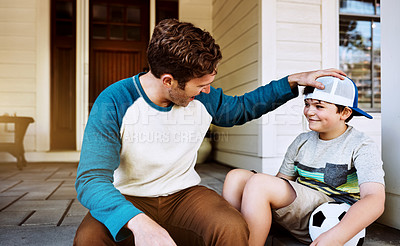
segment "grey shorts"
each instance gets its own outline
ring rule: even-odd
[[[304,243],[310,243],[311,241],[308,230],[308,224],[310,216],[314,209],[323,203],[333,201],[335,200],[321,192],[307,187],[296,182],[287,180],[294,189],[297,196],[295,200],[289,205],[285,207],[278,209],[273,209],[272,212],[273,217],[273,221],[279,224],[286,229],[295,237],[300,241]]]

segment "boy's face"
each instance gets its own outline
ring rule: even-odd
[[[169,91],[169,95],[170,99],[174,104],[185,107],[194,99],[194,97],[198,95],[203,92],[208,94],[210,91],[210,85],[214,80],[215,74],[209,74],[203,76],[199,78],[195,78],[187,82],[184,89],[180,88],[177,81],[174,81],[174,83]]]
[[[342,134],[344,129],[346,129],[346,125],[341,113],[338,113],[336,105],[334,104],[319,100],[311,99],[306,99],[305,102],[304,113],[309,123],[309,128],[314,131],[320,133],[320,138],[325,140],[332,139]]]

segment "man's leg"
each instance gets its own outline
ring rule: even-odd
[[[88,213],[83,220],[78,228],[75,236],[73,245],[80,246],[125,246],[130,246],[134,245],[133,240],[133,236],[128,238],[125,240],[117,243],[113,240],[112,236],[107,228],[100,222],[94,218]]]
[[[167,230],[178,245],[219,245],[223,246],[230,245],[248,245],[249,230],[245,221],[240,213],[218,194],[214,191],[203,186],[195,186],[161,199],[160,208],[161,214],[159,223]]]

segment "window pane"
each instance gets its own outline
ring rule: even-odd
[[[93,8],[93,21],[107,21],[107,7],[103,5],[95,5],[94,3]]]
[[[127,32],[127,40],[136,41],[140,41],[140,28],[138,27],[131,27],[127,26],[126,28]]]
[[[376,9],[376,15],[380,15],[380,0],[377,0]]]
[[[56,18],[59,19],[72,19],[73,15],[73,7],[72,2],[65,2],[57,1],[56,4]]]
[[[56,21],[56,36],[70,37],[74,36],[73,35],[74,30],[73,23],[69,21]]]
[[[371,56],[372,52],[371,47],[371,21],[341,20],[340,23],[340,48],[339,46],[341,68],[357,85],[359,92],[359,104],[361,108],[372,108],[372,93],[371,70]]]
[[[373,30],[373,76],[374,98],[374,108],[380,108],[381,104],[381,48],[380,22],[374,22],[372,26],[373,27],[372,32]]]
[[[111,6],[110,10],[111,12],[111,22],[115,22],[118,23],[124,22],[124,8],[121,6]]]
[[[141,16],[140,9],[132,7],[128,7],[127,10],[127,22],[129,23],[140,24],[141,22]]]
[[[374,4],[374,0],[340,0],[340,12],[343,13],[362,14],[374,15],[375,13]]]
[[[124,30],[123,26],[119,25],[111,25],[110,28],[110,39],[117,40],[123,40],[124,38]]]
[[[93,38],[96,39],[106,39],[107,37],[107,25],[101,24],[93,24]]]

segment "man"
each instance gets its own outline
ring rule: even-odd
[[[329,75],[339,77],[344,73],[334,69],[295,74],[269,84],[239,97],[231,97],[223,94],[222,89],[213,89],[211,85],[217,72],[217,66],[222,57],[219,47],[209,33],[196,28],[192,24],[171,19],[162,21],[156,26],[148,48],[148,59],[150,71],[115,83],[100,94],[93,107],[85,131],[76,183],[76,188],[79,201],[90,210],[78,229],[74,241],[75,245],[169,245],[248,245],[249,232],[247,225],[240,213],[215,192],[203,186],[198,186],[200,178],[194,169],[197,151],[211,123],[221,126],[231,126],[244,123],[259,117],[298,95],[297,85],[322,86],[314,80],[320,76]]]

